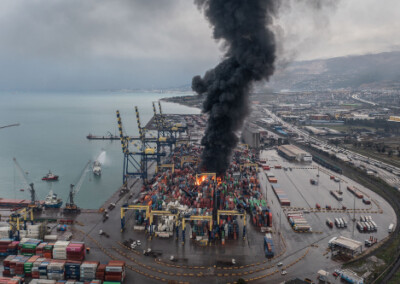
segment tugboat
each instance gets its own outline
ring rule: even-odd
[[[101,163],[97,161],[96,160],[93,164],[93,171],[94,175],[99,176],[101,175]]]
[[[50,190],[50,191],[46,198],[44,202],[44,207],[47,208],[59,208],[62,206],[63,202],[60,198],[57,197],[57,194],[54,194],[52,190]]]
[[[49,173],[45,174],[47,175],[43,177],[42,180],[49,181],[57,181],[59,177],[58,175],[54,175],[49,169]]]

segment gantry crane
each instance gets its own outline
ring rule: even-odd
[[[171,136],[175,136],[175,138],[177,138],[177,134],[187,132],[188,127],[181,124],[182,123],[177,123],[173,125],[171,123],[167,123],[167,122],[164,115],[163,114],[161,105],[160,101],[158,101],[160,116],[161,126],[164,130],[165,131],[169,132]]]
[[[78,183],[75,185],[71,184],[69,193],[66,205],[64,209],[63,210],[64,213],[76,213],[80,212],[80,208],[75,204],[74,199],[75,195],[79,192],[82,185],[87,172],[88,172],[89,166],[91,162],[90,160],[89,160],[80,176]]]
[[[23,208],[21,209],[17,209],[11,213],[8,222],[10,226],[10,228],[9,237],[18,241],[20,237],[19,232],[21,228],[21,223],[23,223],[23,229],[26,230],[26,223],[29,221],[32,225],[34,220],[33,212],[33,208]]]
[[[158,210],[157,210],[152,210],[150,213],[150,218],[149,222],[150,228],[150,240],[153,235],[153,226],[154,216],[172,216],[174,217],[176,233],[176,238],[178,238],[179,230],[179,214],[178,214],[175,209],[175,212]]]
[[[209,226],[209,230],[212,231],[213,221],[213,216],[209,215],[193,215],[187,218],[183,217],[182,220],[182,244],[186,243],[185,242],[185,235],[186,229],[185,231],[186,225],[186,221],[207,221]]]
[[[150,206],[148,205],[127,205],[121,207],[121,232],[123,232],[125,228],[126,220],[126,212],[127,210],[140,211],[145,211],[145,216],[147,220],[150,216]]]
[[[136,115],[139,131],[139,137],[131,137],[126,135],[123,126],[120,114],[118,110],[116,112],[122,150],[124,155],[123,170],[123,183],[125,184],[130,176],[138,176],[145,181],[147,180],[147,172],[148,160],[155,160],[159,163],[160,157],[165,155],[165,153],[160,153],[158,147],[151,147],[149,143],[156,143],[156,138],[146,138],[145,133],[145,129],[141,126],[140,121],[139,113],[136,106]],[[131,144],[138,148],[132,152],[130,149]]]
[[[31,197],[31,201],[28,207],[31,208],[36,211],[37,210],[41,210],[41,205],[39,201],[37,201],[36,197],[36,193],[34,188],[34,184],[28,182],[28,178],[23,170],[17,161],[15,157],[14,156],[13,160],[18,170],[18,172],[24,185],[24,190],[29,190]]]
[[[162,148],[160,147],[167,146],[170,148],[170,152],[172,152],[172,149],[176,142],[176,137],[174,137],[173,133],[170,128],[166,127],[164,120],[162,119],[162,115],[157,114],[156,108],[154,102],[152,102],[154,117],[155,123],[156,121],[157,135],[157,147]]]

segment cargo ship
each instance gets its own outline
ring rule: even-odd
[[[106,136],[98,136],[90,134],[85,137],[89,140],[120,140],[120,137],[115,135],[109,134]]]
[[[54,175],[49,169],[49,173],[45,174],[47,175],[43,177],[42,180],[49,181],[57,181],[59,177],[58,175]]]
[[[47,208],[59,208],[62,206],[63,202],[60,198],[57,197],[57,194],[54,194],[52,190],[51,190],[47,196],[44,202],[44,207]]]

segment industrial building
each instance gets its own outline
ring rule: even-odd
[[[337,237],[335,237],[331,239],[328,243],[329,247],[331,248],[332,252],[336,252],[340,254],[346,254],[351,256],[355,256],[354,255],[362,252],[362,243],[358,241],[348,238],[341,236]]]
[[[291,161],[306,162],[310,162],[312,161],[312,157],[310,154],[303,150],[293,145],[283,145],[278,147],[278,153],[285,158]]]
[[[324,135],[328,132],[327,131],[310,126],[305,126],[304,128],[310,133],[316,135]]]
[[[260,130],[255,126],[250,124],[246,124],[242,132],[242,139],[246,145],[247,144],[250,147],[255,148],[259,148],[260,146]]]

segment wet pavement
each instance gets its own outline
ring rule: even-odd
[[[189,229],[186,230],[186,242],[182,245],[181,228],[178,241],[174,236],[168,239],[150,238],[142,231],[133,231],[134,219],[127,219],[125,231],[121,233],[120,207],[126,200],[115,195],[117,207],[109,212],[110,219],[102,223],[102,215],[98,213],[82,213],[76,218],[83,226],[75,225],[75,238],[83,240],[92,248],[88,259],[106,260],[111,256],[127,261],[128,266],[126,283],[157,283],[170,280],[194,283],[232,283],[241,277],[255,283],[277,283],[295,277],[315,279],[320,268],[331,272],[340,266],[340,262],[332,260],[327,250],[327,243],[332,237],[342,235],[363,242],[372,235],[380,240],[388,235],[387,228],[390,223],[396,223],[394,211],[384,200],[369,190],[342,176],[341,188],[345,200],[338,202],[328,191],[337,190],[340,184],[328,178],[332,174],[320,166],[319,173],[319,186],[311,185],[309,179],[317,177],[318,165],[291,164],[279,157],[275,150],[264,152],[270,165],[280,164],[285,167],[292,167],[292,171],[281,169],[272,169],[280,184],[287,194],[293,207],[313,208],[318,202],[322,207],[328,204],[335,208],[340,208],[344,205],[350,209],[354,207],[354,196],[346,190],[347,185],[353,185],[360,189],[374,201],[371,205],[365,205],[360,199],[355,199],[355,209],[364,209],[366,213],[355,213],[357,220],[360,215],[370,215],[379,227],[377,232],[361,233],[355,228],[353,233],[353,212],[334,211],[305,213],[304,216],[313,229],[313,233],[297,233],[292,230],[262,169],[259,174],[263,193],[266,197],[273,213],[273,237],[276,248],[276,255],[283,254],[272,260],[267,260],[264,255],[263,240],[264,234],[252,225],[248,215],[246,240],[242,240],[242,232],[243,220],[240,220],[240,237],[236,240],[227,240],[224,246],[220,242],[206,246],[201,246],[189,238]],[[348,220],[348,228],[328,228],[325,223],[327,218],[344,217]],[[119,244],[129,238],[141,241],[141,246],[133,252]],[[143,250],[149,248],[162,254],[156,259],[143,255]],[[142,182],[138,182],[130,188],[134,199],[138,197]],[[281,262],[288,275],[281,275],[276,263]],[[98,235],[100,228],[108,233],[110,238]],[[234,267],[222,264],[230,262],[233,257],[237,263]],[[169,259],[172,254],[178,261],[172,263]],[[282,232],[282,240],[278,235]]]

